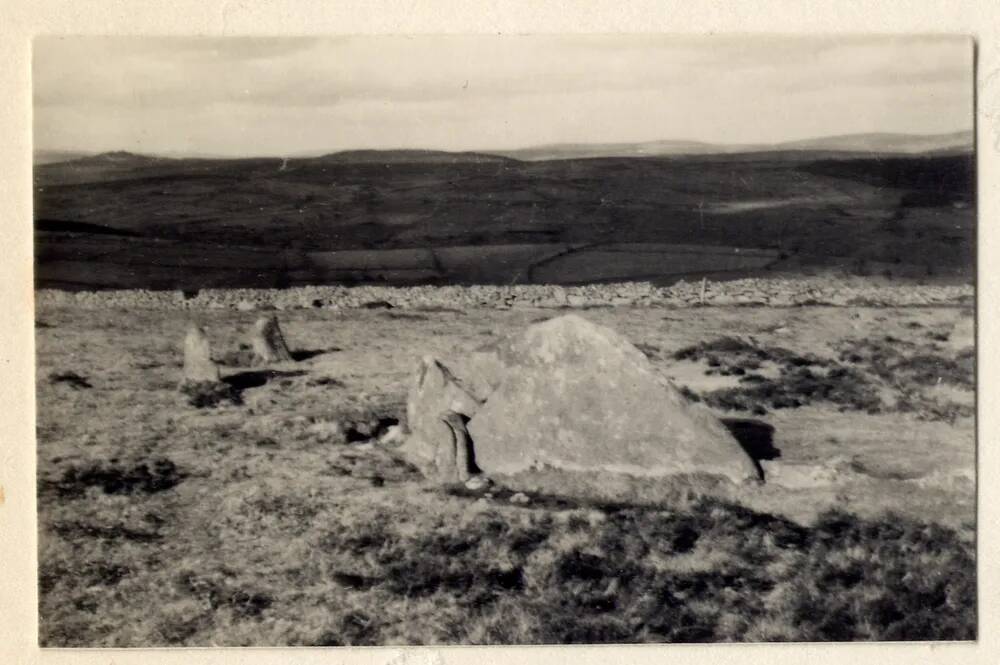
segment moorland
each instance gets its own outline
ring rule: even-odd
[[[498,155],[423,151],[351,151],[310,158],[210,159],[167,158],[109,152],[36,167],[35,178],[37,286],[67,289],[135,288],[178,289],[292,286],[306,284],[432,284],[591,283],[640,280],[669,283],[683,277],[723,278],[826,271],[907,279],[968,281],[974,262],[974,191],[972,154],[963,150],[891,154],[819,150],[787,150],[745,153],[523,160]]]
[[[40,639],[44,646],[120,647],[974,639],[976,635],[976,489],[974,283],[975,218],[973,157],[968,150],[840,150],[835,142],[768,150],[694,154],[593,154],[559,147],[517,154],[358,151],[287,159],[168,158],[121,153],[75,156],[35,168],[37,285],[44,290],[36,306]],[[427,480],[396,451],[417,359],[428,353],[458,367],[469,352],[569,310],[622,333],[691,400],[704,404],[736,432],[768,432],[753,456],[765,482],[741,486],[682,476],[639,487],[625,480],[554,484],[543,475],[481,491]],[[190,319],[205,328],[230,399],[217,402],[181,392],[184,333]],[[265,367],[249,364],[246,332],[259,316],[278,314],[294,359]],[[254,293],[230,289],[319,285],[449,285],[435,291],[351,288]],[[472,284],[588,285],[534,296],[460,288]],[[862,285],[893,285],[887,300]],[[649,290],[684,279],[677,293]]]

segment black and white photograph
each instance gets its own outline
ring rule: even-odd
[[[976,198],[974,41],[961,35],[400,34],[333,37],[36,36],[31,47],[39,645],[44,648],[299,647],[969,641],[977,640]]]

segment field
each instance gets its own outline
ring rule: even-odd
[[[586,283],[642,279],[665,283],[691,275],[744,276],[828,271],[906,279],[970,280],[974,256],[973,159],[965,152],[900,156],[804,150],[739,154],[523,161],[492,155],[394,151],[339,153],[317,158],[216,160],[157,158],[115,152],[35,168],[37,285],[62,289],[127,288],[282,287],[292,285],[344,283],[425,284]]]
[[[564,310],[533,308],[294,309],[278,313],[296,361],[265,368],[247,366],[241,342],[259,312],[216,309],[186,312],[205,327],[239,403],[198,407],[178,391],[185,315],[164,310],[41,305],[37,317],[41,644],[45,646],[239,646],[586,642],[972,639],[976,637],[974,358],[970,307],[595,307],[578,313],[624,334],[690,395],[726,418],[761,467],[766,483],[739,487],[703,478],[680,478],[653,484],[621,480],[594,491],[592,483],[562,481],[557,492],[544,476],[484,492],[432,484],[396,455],[385,433],[404,420],[406,391],[418,357],[431,353],[461,369],[464,353]]]

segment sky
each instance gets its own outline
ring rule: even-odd
[[[867,132],[931,134],[971,130],[973,123],[972,40],[956,37],[867,37],[599,36],[476,36],[259,38],[40,37],[35,39],[33,65],[35,150],[109,151],[226,156],[288,156],[356,149],[500,150],[558,143],[610,143],[661,140],[690,140],[724,144],[767,143]]]

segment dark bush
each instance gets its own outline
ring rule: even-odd
[[[238,390],[231,384],[223,382],[204,381],[206,382],[184,382],[179,389],[181,393],[187,397],[188,404],[196,408],[209,408],[226,404],[240,405],[242,401]]]
[[[740,377],[740,386],[713,391],[700,397],[709,405],[718,409],[751,412],[756,415],[765,415],[768,409],[794,408],[818,402],[831,403],[846,409],[874,412],[881,409],[881,401],[867,377],[855,370],[810,354],[802,354],[780,347],[762,347],[735,337],[724,337],[706,343],[681,349],[673,355],[676,360],[705,360],[711,369],[706,373]],[[772,363],[778,367],[780,376],[774,380],[753,372],[759,370],[764,362]],[[693,398],[689,390],[686,396]]]
[[[75,389],[91,388],[92,386],[87,379],[74,372],[65,372],[63,373],[54,373],[49,376],[49,382],[53,384],[57,384],[61,383],[66,384]]]
[[[182,481],[184,476],[170,459],[161,458],[145,462],[141,462],[129,467],[116,464],[91,463],[80,467],[73,466],[65,470],[58,480],[45,483],[41,487],[53,490],[61,496],[81,496],[88,487],[98,486],[107,494],[153,494],[171,489]]]
[[[864,520],[843,511],[830,511],[821,516],[813,529],[804,560],[792,584],[802,592],[791,598],[789,610],[804,640],[918,640],[935,639],[966,640],[976,638],[975,605],[976,601],[975,564],[969,549],[952,531],[940,526],[915,522],[890,514],[879,520]]]

